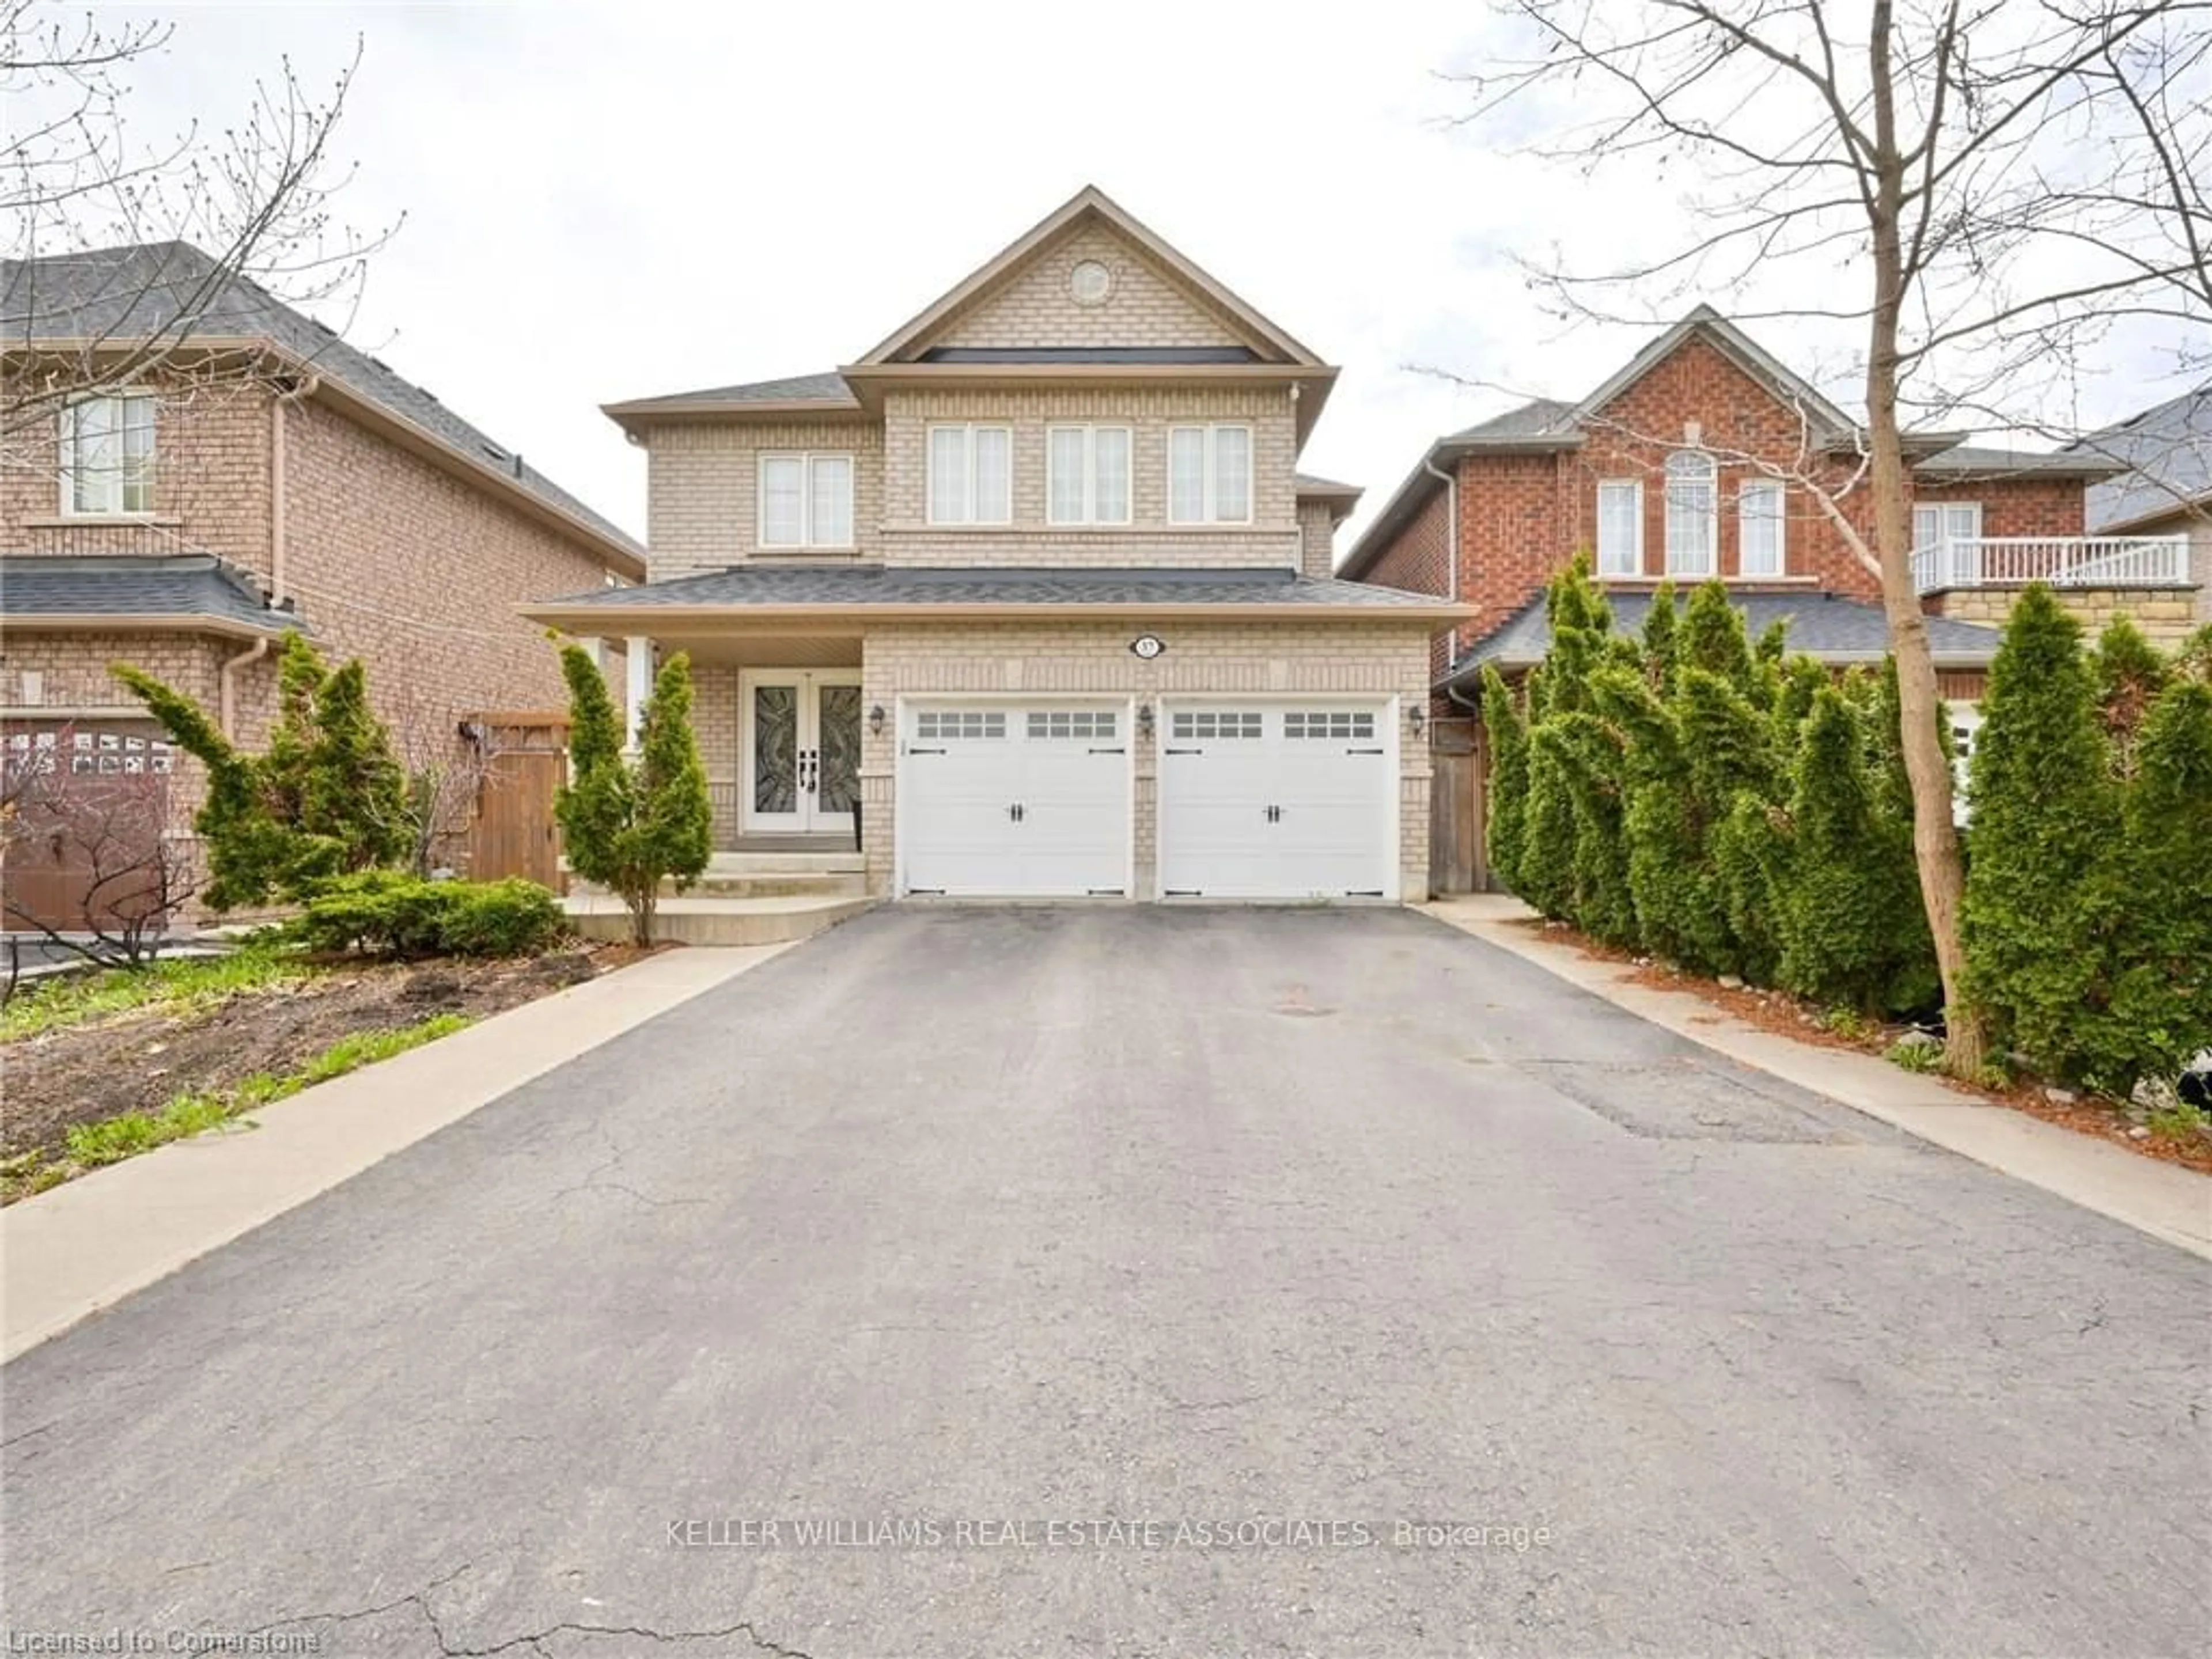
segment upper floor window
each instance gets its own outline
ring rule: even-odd
[[[1640,480],[1601,480],[1597,486],[1597,569],[1600,575],[1630,576],[1640,574],[1643,569],[1644,495]]]
[[[760,455],[758,545],[763,548],[849,548],[854,545],[854,461],[850,454],[769,453]]]
[[[1175,524],[1248,523],[1252,518],[1252,428],[1243,425],[1171,427],[1168,435],[1168,519]]]
[[[1011,523],[1011,428],[1004,426],[939,425],[928,428],[928,521],[939,525],[1005,524]]]
[[[1123,427],[1057,426],[1048,428],[1048,517],[1053,525],[1122,525],[1131,522],[1130,473],[1132,433]]]
[[[155,399],[149,393],[133,392],[88,398],[70,404],[62,413],[62,473],[64,512],[85,514],[141,514],[154,511]]]
[[[1717,468],[1713,457],[1700,451],[1677,451],[1666,462],[1666,495],[1665,552],[1667,574],[1673,575],[1709,576],[1716,573]]]
[[[1785,573],[1784,532],[1785,492],[1782,481],[1771,479],[1747,480],[1739,493],[1739,574],[1747,577],[1779,577]]]

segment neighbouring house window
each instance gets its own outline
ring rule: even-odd
[[[62,416],[63,509],[67,513],[91,514],[149,513],[154,510],[155,398],[149,393],[127,393],[86,398],[67,406]]]
[[[929,428],[928,521],[936,525],[1011,523],[1011,428],[1003,426],[945,425]]]
[[[1634,480],[1601,481],[1597,486],[1597,568],[1599,574],[1631,576],[1643,573],[1643,490],[1641,482]]]
[[[1246,425],[1172,427],[1168,434],[1169,520],[1175,524],[1243,523],[1251,521],[1252,430]]]
[[[1982,579],[1981,567],[1982,506],[1977,501],[1957,501],[1916,504],[1913,510],[1913,546],[1916,553],[1929,553],[1936,562],[1929,574],[1936,582],[1946,586],[1978,584]]]
[[[1779,577],[1784,574],[1784,486],[1779,480],[1747,480],[1739,495],[1740,542],[1739,551],[1739,574],[1748,577],[1763,576]]]
[[[1127,427],[1055,426],[1048,429],[1048,511],[1049,521],[1056,525],[1121,525],[1130,522],[1132,433]]]
[[[1698,451],[1680,451],[1670,455],[1666,464],[1666,572],[1671,575],[1707,576],[1716,569],[1717,468],[1712,456]]]
[[[758,544],[763,548],[848,548],[854,545],[854,460],[849,454],[765,453],[760,457]]]

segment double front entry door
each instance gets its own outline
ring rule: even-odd
[[[861,691],[858,670],[798,671],[762,670],[742,674],[744,741],[739,791],[744,830],[762,833],[851,833],[859,792],[858,775],[861,736]]]

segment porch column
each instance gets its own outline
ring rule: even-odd
[[[653,692],[653,646],[650,636],[628,636],[625,641],[627,679],[626,712],[627,750],[633,754],[638,750],[644,706]]]

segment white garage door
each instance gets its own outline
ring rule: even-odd
[[[906,891],[973,896],[1126,896],[1130,866],[1130,772],[1127,708],[1115,703],[1011,701],[1002,703],[917,704],[908,707],[898,799]]]
[[[1166,715],[1159,764],[1160,885],[1163,896],[1285,897],[1395,896],[1393,802],[1395,781],[1387,707],[1316,704],[1176,706]]]

